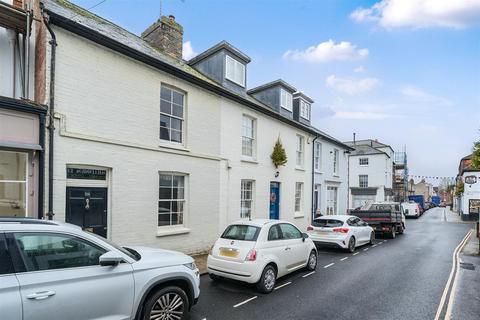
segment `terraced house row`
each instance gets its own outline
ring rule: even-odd
[[[316,213],[329,214],[344,213],[347,208],[347,179],[348,153],[354,149],[311,125],[312,98],[285,80],[276,80],[254,88],[248,88],[247,71],[251,58],[224,40],[189,61],[182,60],[183,29],[173,16],[160,18],[139,36],[64,0],[37,1],[1,1],[0,40],[10,45],[2,47],[2,62],[9,75],[2,72],[2,83],[15,79],[11,87],[1,85],[0,100],[0,153],[2,161],[0,168],[0,215],[35,216],[73,223],[118,242],[162,247],[193,253],[207,250],[228,223],[241,218],[268,218],[288,220],[304,229]],[[287,163],[275,167],[271,158],[275,144],[286,152]],[[11,21],[32,25],[26,30],[15,28]],[[30,65],[30,75],[19,72]],[[23,51],[31,52],[25,61]]]

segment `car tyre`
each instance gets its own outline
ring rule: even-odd
[[[391,230],[390,238],[393,239],[396,237],[396,231],[394,226]]]
[[[353,253],[355,251],[355,247],[356,243],[355,238],[352,236],[349,240],[348,246],[347,250],[351,253]]]
[[[403,234],[404,232],[404,226],[401,226],[398,231],[399,234]]]
[[[277,273],[275,269],[272,265],[267,265],[264,269],[261,276],[259,281],[258,281],[256,286],[258,290],[262,293],[271,293],[274,289],[276,282],[276,277]]]
[[[374,244],[375,237],[375,233],[373,232],[371,232],[369,244],[372,245]]]
[[[312,250],[309,256],[306,268],[310,271],[314,271],[316,269],[317,263],[317,255],[316,251]]]
[[[218,281],[222,279],[222,277],[211,273],[208,274],[211,280],[214,281]]]
[[[178,287],[174,286],[169,286],[159,290],[148,298],[144,305],[144,311],[143,320],[150,320],[152,316],[159,315],[159,319],[168,319],[173,318],[185,320],[189,309],[189,301],[185,291]]]

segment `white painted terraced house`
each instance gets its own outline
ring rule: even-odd
[[[312,156],[314,139],[338,145],[338,150],[347,150],[347,146],[310,126],[311,99],[297,94],[294,87],[280,80],[247,91],[247,68],[250,58],[226,42],[222,42],[187,62],[181,60],[182,28],[172,17],[163,17],[144,32],[141,38],[93,14],[65,1],[44,0],[45,10],[57,42],[56,59],[52,61],[52,46],[47,44],[47,68],[55,63],[55,114],[53,203],[55,218],[75,223],[119,242],[161,247],[192,253],[207,250],[227,223],[242,218],[278,218],[290,221],[304,229],[310,221],[312,210]],[[288,157],[286,165],[276,169],[269,158],[276,140],[280,139]],[[347,166],[345,161],[336,165]]]

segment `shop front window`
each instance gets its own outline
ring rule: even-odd
[[[25,153],[6,151],[0,151],[0,216],[17,216],[21,217],[26,216],[27,174],[27,154]]]

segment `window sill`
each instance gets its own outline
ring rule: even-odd
[[[324,174],[324,172],[319,170],[315,170],[315,173],[318,174]]]
[[[341,177],[337,174],[333,174],[333,177],[339,178]]]
[[[256,159],[252,158],[246,158],[242,157],[241,160],[241,162],[243,162],[257,164],[259,163]]]
[[[307,171],[302,167],[295,167],[296,170],[303,171]]]
[[[183,227],[169,227],[165,228],[161,227],[158,227],[156,235],[157,237],[161,237],[175,235],[186,234],[190,232],[190,230],[191,229]]]
[[[304,218],[306,216],[302,213],[298,212],[294,214],[294,219],[300,218]]]
[[[160,148],[164,148],[173,150],[189,152],[191,150],[189,150],[182,144],[177,144],[164,142],[160,142],[159,146]]]

